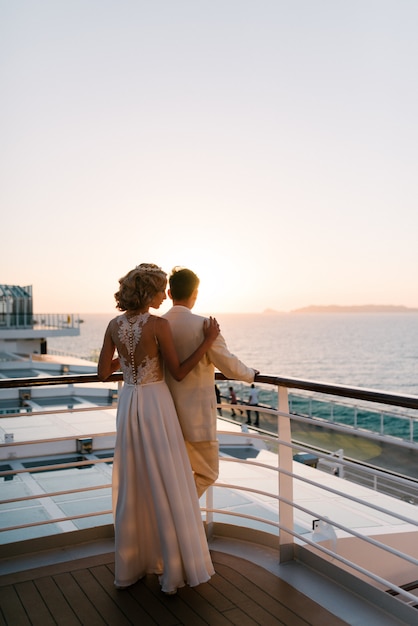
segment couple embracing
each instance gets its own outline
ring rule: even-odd
[[[218,368],[226,377],[252,382],[257,371],[246,366],[229,351],[214,318],[205,319],[192,313],[198,291],[199,279],[190,269],[174,268],[169,280],[169,293],[174,305],[163,317],[151,315],[148,308],[158,308],[166,298],[167,276],[157,265],[142,263],[119,281],[120,287],[115,296],[117,307],[123,313],[111,320],[106,331],[98,367],[99,378],[106,380],[112,372],[122,369],[124,382],[118,403],[112,491],[115,529],[115,586],[120,589],[128,587],[147,574],[158,574],[163,592],[174,593],[185,584],[195,586],[207,581],[214,573],[202,522],[198,499],[218,476],[218,443],[216,437],[216,401],[213,369]]]

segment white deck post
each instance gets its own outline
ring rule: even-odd
[[[280,554],[279,559],[281,563],[293,560],[294,556],[294,540],[293,535],[279,528],[279,538]],[[284,469],[291,474],[293,467],[293,456],[291,447],[279,443],[278,448],[278,458],[279,468]],[[278,481],[279,495],[288,501],[293,502],[293,477],[279,472]],[[293,531],[294,525],[293,507],[289,504],[279,501],[279,524]],[[291,443],[291,432],[290,417],[286,417],[278,414],[278,431],[279,441]],[[287,387],[278,386],[278,412],[289,414],[288,393]]]

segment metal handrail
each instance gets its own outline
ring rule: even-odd
[[[366,401],[368,402],[399,406],[405,408],[418,409],[418,397],[408,395],[385,392],[373,389],[355,387],[287,377],[281,377],[262,375],[257,375],[254,382],[292,389],[297,389],[330,395]],[[9,388],[38,387],[51,385],[97,383],[102,382],[97,374],[82,374],[78,375],[66,375],[37,378],[28,378],[0,379],[0,389]],[[118,372],[111,375],[105,382],[123,382],[123,374]],[[216,380],[229,380],[222,374],[218,372],[215,375]]]

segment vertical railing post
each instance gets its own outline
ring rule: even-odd
[[[281,444],[280,442],[291,443],[291,432],[290,417],[281,414],[279,413],[289,414],[288,391],[286,387],[278,386],[278,434],[279,438],[278,453],[278,458],[279,468],[286,470],[286,472],[292,473],[293,467],[293,457],[291,446]],[[280,563],[290,561],[294,559],[294,540],[293,535],[286,531],[282,530],[282,526],[293,531],[294,523],[294,512],[292,504],[288,504],[279,500],[279,522],[280,526],[279,535],[279,540],[280,552],[279,557]],[[279,496],[286,499],[289,503],[293,502],[293,476],[279,472],[278,479]]]
[[[344,478],[344,472],[345,468],[343,463],[337,465],[337,470],[338,474],[337,474],[340,478]],[[341,461],[345,460],[344,459],[344,449],[340,449],[336,451],[336,454]]]

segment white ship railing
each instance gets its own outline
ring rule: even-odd
[[[408,502],[393,499],[380,501],[370,497],[369,490],[352,491],[342,476],[350,470],[358,469],[358,462],[315,448],[319,468],[321,462],[335,464],[340,471],[339,477],[334,476],[327,482],[319,469],[294,462],[295,454],[312,454],[312,446],[292,440],[292,423],[308,424],[343,437],[352,435],[376,443],[389,441],[393,448],[417,459],[418,447],[416,443],[293,414],[289,412],[289,388],[297,388],[351,398],[414,410],[418,409],[418,398],[304,381],[259,377],[261,383],[277,385],[278,409],[259,407],[259,411],[277,419],[276,434],[251,428],[239,432],[233,420],[224,420],[226,429],[219,432],[221,440],[233,438],[236,445],[251,445],[260,450],[261,443],[277,453],[274,462],[242,459],[221,456],[221,477],[202,501],[202,508],[209,536],[219,533],[222,525],[219,520],[228,519],[227,527],[257,532],[264,542],[272,538],[278,544],[280,562],[285,563],[295,559],[320,558],[376,587],[397,595],[407,604],[416,605],[417,596],[402,587],[418,577],[418,507],[412,496],[408,496]],[[8,441],[0,444],[0,478],[3,482],[44,472],[80,469],[79,482],[74,488],[48,491],[38,486],[35,493],[1,499],[0,507],[8,519],[13,508],[17,510],[30,500],[48,502],[49,517],[40,521],[4,523],[0,529],[0,543],[7,544],[16,532],[56,524],[61,532],[77,529],[76,520],[90,520],[96,526],[111,523],[111,464],[114,457],[108,443],[116,434],[112,432],[86,434],[79,438],[63,437],[40,441]],[[99,494],[106,505],[99,509],[66,514],[60,504],[60,497]],[[377,518],[386,520],[385,532],[372,533],[370,529],[341,521],[341,508],[350,514],[360,511],[371,527]],[[230,505],[215,506],[215,499],[223,494],[242,494],[255,505],[250,513]],[[391,475],[393,489],[399,494],[409,493],[417,487],[418,481],[407,476]],[[100,471],[100,483],[83,486],[81,468],[94,468]],[[364,466],[361,471],[375,484],[389,474],[381,469]],[[394,575],[380,574],[373,566],[374,559],[394,563]],[[318,496],[314,501],[294,498],[294,493],[301,485],[308,489],[314,489]],[[31,450],[32,461],[37,458],[36,446],[42,446],[44,457],[36,462],[23,463],[19,449]],[[374,556],[369,567],[351,554],[361,553],[361,545]],[[23,381],[9,381],[9,386],[41,386],[45,381],[29,380]],[[98,379],[91,375],[71,376],[71,382],[91,382]],[[398,543],[387,540],[400,533],[411,540]],[[69,463],[53,451],[66,447]],[[336,503],[323,514],[323,502],[331,498]],[[53,384],[68,382],[70,377],[57,377]],[[83,506],[98,503],[92,498],[83,500]],[[245,412],[248,406],[234,405],[235,410],[240,408]],[[75,409],[64,413],[79,413],[86,409]],[[220,407],[226,412],[231,406],[224,403]],[[255,477],[258,469],[262,470],[259,481]],[[231,471],[235,466],[241,468],[239,473]],[[120,375],[114,375],[111,380],[120,380]],[[44,456],[49,443],[52,450]],[[250,480],[244,479],[248,472],[252,475]],[[228,475],[228,481],[222,480],[222,474]],[[8,386],[3,379],[0,387]],[[36,420],[38,412],[31,417]]]
[[[16,313],[8,312],[0,314],[0,328],[12,331],[31,328],[35,330],[48,329],[78,329],[81,321],[78,314],[46,313],[33,314],[32,312]]]
[[[81,321],[78,314],[59,314],[48,313],[44,314],[35,314],[33,321],[33,329],[66,329],[71,328],[78,329]]]
[[[348,401],[334,399],[327,394],[309,393],[300,388],[300,392],[289,391],[288,398],[289,412],[296,415],[303,415],[307,417],[326,420],[327,424],[332,423],[349,426],[370,431],[385,436],[390,435],[396,432],[398,436],[406,440],[418,442],[418,422],[416,410],[399,408],[395,406],[380,406],[378,402],[374,402],[370,405],[360,404],[354,400]],[[259,391],[261,405],[266,407],[277,406],[277,393],[274,387],[265,386]],[[244,404],[248,396],[248,386],[244,383],[232,381],[238,401]],[[228,398],[228,387],[230,383],[220,384],[223,397]]]

